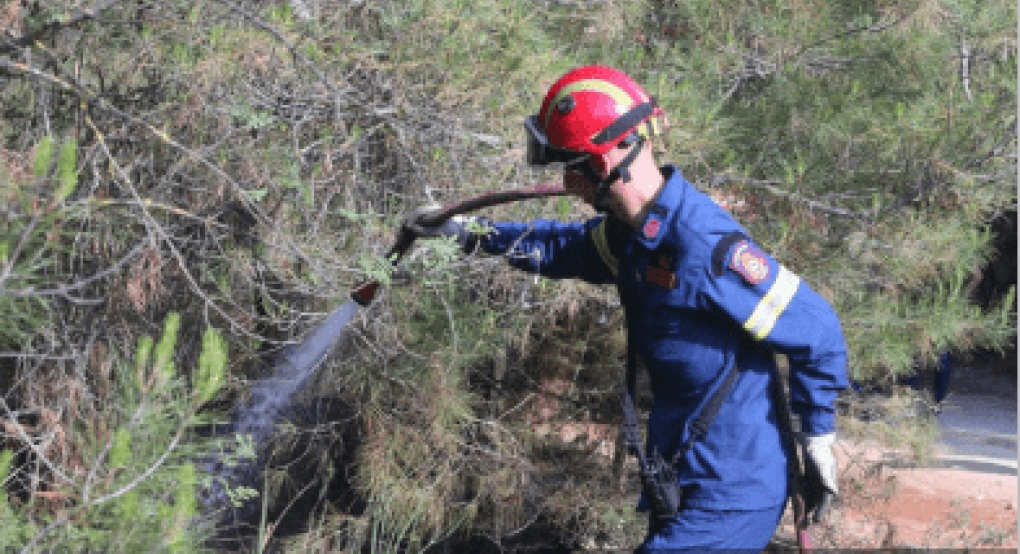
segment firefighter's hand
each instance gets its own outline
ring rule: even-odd
[[[810,522],[821,523],[826,517],[834,498],[838,493],[838,486],[836,476],[836,464],[833,452],[833,447],[835,440],[835,432],[822,435],[808,436],[801,436],[801,441],[804,450],[806,483],[805,481],[804,499],[807,516]]]
[[[445,221],[438,225],[427,225],[422,221],[435,212],[435,208],[419,208],[408,215],[404,220],[403,228],[417,238],[430,238],[446,236],[454,237],[465,253],[469,253],[475,249],[480,236],[471,232],[468,227],[471,222],[485,226],[489,226],[489,221],[483,218],[456,216]]]

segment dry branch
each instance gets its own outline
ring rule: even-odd
[[[284,345],[287,341],[279,341],[252,333],[228,314],[204,292],[189,270],[186,261],[165,229],[150,214],[143,199],[139,195],[130,178],[119,165],[115,158],[109,150],[102,133],[95,125],[90,116],[86,116],[86,121],[95,134],[99,145],[114,170],[117,177],[132,195],[140,207],[145,221],[150,230],[160,237],[179,264],[179,268],[193,292],[208,306],[226,321],[230,323],[232,329],[251,338],[271,344]]]
[[[52,21],[21,37],[12,37],[6,30],[4,34],[11,38],[4,40],[4,44],[0,44],[0,54],[9,54],[34,43],[48,33],[55,32],[65,28],[74,26],[87,20],[95,18],[101,12],[123,0],[103,0],[90,7],[86,8],[71,16],[66,16],[59,20]]]
[[[151,242],[150,237],[146,236],[133,248],[111,266],[88,277],[66,285],[41,289],[32,287],[25,289],[0,289],[0,295],[7,295],[17,297],[42,296],[61,296],[77,303],[84,303],[81,299],[72,298],[69,293],[86,287],[113,274],[143,251]],[[90,303],[95,303],[103,301],[102,300],[86,301]],[[14,257],[10,262],[13,263]]]
[[[867,220],[872,219],[871,214],[833,207],[812,199],[806,198],[796,193],[780,188],[781,181],[775,180],[759,180],[729,175],[716,175],[711,179],[710,186],[733,182],[764,190],[774,195],[785,198],[801,203],[810,209],[830,215]]]

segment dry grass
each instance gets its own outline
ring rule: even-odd
[[[39,501],[60,504],[63,481],[80,479],[115,432],[119,384],[115,366],[171,310],[232,333],[231,390],[244,390],[266,353],[299,336],[377,267],[402,214],[424,203],[444,203],[483,190],[532,184],[546,177],[523,167],[521,119],[533,111],[547,86],[569,66],[595,62],[624,66],[656,93],[676,124],[663,140],[663,159],[680,163],[699,186],[722,172],[782,182],[782,164],[798,165],[790,151],[848,153],[839,164],[815,158],[784,188],[855,210],[870,209],[871,192],[857,193],[850,168],[872,161],[867,150],[846,146],[873,141],[888,159],[883,179],[950,188],[966,162],[998,145],[940,143],[938,155],[885,142],[881,133],[851,140],[841,128],[872,128],[837,110],[825,118],[798,105],[789,120],[771,119],[767,107],[797,102],[768,91],[790,82],[789,96],[827,79],[843,83],[858,66],[845,63],[804,80],[783,65],[808,42],[835,5],[798,0],[783,15],[776,6],[685,2],[587,2],[583,10],[556,2],[350,2],[323,0],[313,22],[296,19],[285,1],[230,5],[222,2],[119,4],[89,24],[56,30],[23,58],[39,73],[12,72],[3,91],[2,200],[9,221],[31,219],[37,189],[29,154],[46,134],[80,138],[79,196],[55,225],[54,264],[33,274],[33,287],[68,284],[110,268],[144,239],[147,245],[108,278],[61,298],[24,328],[31,340],[0,348],[28,356],[0,369],[15,389],[0,391],[20,416],[4,415],[5,444],[22,452],[32,444],[50,461],[18,473]],[[365,440],[347,471],[375,510],[326,507],[303,539],[327,547],[415,517],[421,537],[434,537],[467,521],[494,542],[548,515],[551,535],[584,546],[635,544],[641,526],[607,474],[603,428],[618,421],[615,392],[623,346],[615,294],[607,288],[539,280],[513,273],[499,259],[434,266],[424,263],[355,323],[342,352],[324,368],[316,390],[350,400]],[[846,259],[840,234],[855,227],[744,185],[723,191],[738,216],[833,300],[850,299],[877,275],[912,285],[932,282],[949,262],[974,263],[975,249],[935,217],[935,225],[867,225],[862,258]],[[970,316],[954,329],[937,327],[945,309],[881,319],[889,299],[879,296],[846,318],[851,342],[877,354],[854,359],[878,371],[910,358],[906,350],[971,339],[985,320]],[[574,200],[501,207],[486,216],[519,220],[554,216],[577,221],[594,215]],[[907,445],[917,460],[927,455],[928,429],[912,424],[847,428]],[[940,32],[951,10],[945,3],[921,2],[913,19],[928,32]],[[921,119],[944,121],[946,103],[941,90],[914,103]],[[0,27],[20,33],[28,20],[18,1],[0,8]],[[730,99],[723,98],[751,57],[764,69]],[[198,342],[195,332],[182,338],[179,367],[193,368]],[[541,397],[550,433],[537,438],[529,415]],[[332,471],[329,447],[315,445],[311,473]],[[50,2],[37,8],[55,21],[76,2]],[[902,160],[931,160],[930,168],[902,174]],[[78,101],[75,86],[96,94],[92,109]],[[906,127],[903,143],[938,133]],[[955,119],[954,138],[983,113]],[[568,436],[579,429],[599,429],[596,442]],[[973,172],[1000,173],[997,156]],[[997,98],[987,113],[1016,111]],[[570,384],[561,388],[540,385],[552,376]],[[421,507],[450,502],[451,514]],[[807,139],[828,131],[823,149]],[[890,484],[873,501],[898,493]],[[865,110],[885,117],[879,102]],[[906,9],[882,2],[878,11]],[[899,188],[875,196],[887,202]]]

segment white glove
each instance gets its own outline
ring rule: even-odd
[[[835,442],[835,432],[822,435],[810,436],[801,435],[801,442],[804,450],[805,466],[805,485],[804,497],[806,512],[809,518],[816,523],[820,523],[826,516],[833,499],[838,493],[838,485],[836,475],[836,464],[833,452],[833,446]]]

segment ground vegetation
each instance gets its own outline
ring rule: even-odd
[[[421,244],[397,273],[382,259],[404,214],[424,204],[443,204],[484,190],[525,186],[557,178],[524,166],[522,123],[556,77],[577,64],[602,63],[625,69],[657,96],[670,119],[659,153],[732,212],[762,245],[833,303],[844,324],[853,379],[885,387],[942,352],[1006,351],[1015,340],[1016,105],[1016,3],[972,0],[739,1],[677,0],[198,0],[5,0],[0,6],[0,482],[0,545],[32,551],[115,551],[212,549],[302,551],[435,551],[467,544],[474,551],[613,548],[636,545],[643,533],[642,517],[633,513],[636,468],[616,447],[617,402],[624,347],[620,309],[612,289],[514,274],[501,258],[459,257],[450,243]],[[358,316],[268,446],[216,434],[284,346],[298,339],[369,277],[385,283],[381,299]],[[238,518],[196,517],[208,479],[200,460],[210,451],[260,461],[256,480],[229,489]],[[574,199],[559,198],[491,209],[488,218],[583,220],[594,213]],[[848,396],[847,418],[860,411]]]

